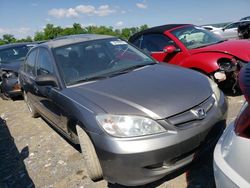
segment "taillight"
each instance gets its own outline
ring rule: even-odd
[[[235,131],[237,135],[242,137],[249,138],[250,140],[250,106],[246,104],[245,104],[243,108],[241,113],[237,119],[235,125]]]

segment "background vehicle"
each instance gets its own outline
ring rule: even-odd
[[[225,39],[238,39],[239,37],[238,33],[238,29],[239,25],[247,23],[250,23],[250,20],[242,20],[244,21],[239,21],[231,23],[222,28],[218,30],[213,31],[215,34]]]
[[[18,72],[22,62],[24,59],[30,48],[31,48],[36,44],[30,43],[15,43],[17,44],[12,44],[4,45],[0,46],[0,93],[2,93],[2,97],[6,99],[8,98],[15,97],[22,94],[21,90],[20,85],[18,81]]]
[[[54,40],[34,47],[28,54],[24,65],[20,73],[20,81],[24,91],[24,97],[30,111],[33,116],[41,115],[74,143],[80,143],[85,162],[90,178],[96,180],[103,177],[112,183],[117,183],[125,185],[142,185],[158,179],[176,170],[192,161],[197,150],[206,149],[215,143],[224,129],[227,110],[227,103],[222,92],[218,88],[216,84],[206,77],[194,71],[171,65],[160,64],[126,42],[115,37],[95,35],[79,35]]]
[[[246,16],[248,17],[244,17],[239,20],[241,21],[246,20],[250,20],[250,16]]]
[[[246,39],[250,38],[250,21],[248,22],[243,23],[238,26],[238,34],[240,39]]]
[[[229,125],[219,141],[216,146],[214,153],[214,173],[216,184],[218,188],[223,187],[231,188],[232,187],[250,187],[250,175],[249,171],[250,161],[249,157],[250,155],[250,110],[249,102],[250,96],[250,86],[249,82],[250,70],[250,63],[241,70],[240,77],[240,84],[242,91],[244,95],[247,100],[243,106],[236,120]]]
[[[174,24],[170,25],[165,25],[151,28],[138,33],[132,36],[129,40],[134,45],[151,53],[152,57],[159,61],[177,65],[196,70],[208,76],[218,83],[221,88],[233,90],[235,93],[238,88],[237,77],[238,79],[238,72],[243,65],[250,61],[249,51],[250,47],[250,41],[232,40],[227,41],[222,39],[210,32],[200,27],[184,24]]]
[[[222,28],[212,26],[210,25],[205,25],[201,26],[201,27],[208,30],[212,32],[218,30]]]

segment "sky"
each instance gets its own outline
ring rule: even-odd
[[[56,26],[66,27],[70,26],[74,23],[79,23],[83,26],[95,25],[98,26],[102,25],[109,26],[120,29],[126,27],[132,27],[146,24],[150,27],[160,25],[174,23],[189,23],[199,25],[236,21],[245,16],[250,16],[250,0],[165,0],[39,0],[0,0],[0,38],[4,33],[12,34],[17,38],[24,38],[28,36],[33,37],[35,32],[42,31],[46,24],[50,23]]]

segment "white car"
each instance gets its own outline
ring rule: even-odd
[[[205,26],[200,26],[203,28],[212,32],[218,30],[222,29],[221,28],[212,26],[210,25],[203,25]]]
[[[214,175],[217,188],[250,188],[250,105],[248,104],[250,100],[250,82],[249,78],[250,74],[250,64],[248,64],[243,68],[241,69],[240,76],[240,83],[242,92],[245,96],[247,100],[244,104],[235,122],[231,123],[227,128],[216,145],[214,153]]]
[[[218,35],[224,39],[236,39],[240,38],[238,36],[238,27],[241,23],[250,22],[250,20],[243,20],[245,21],[240,21],[234,22],[229,24],[224,27],[217,30],[212,30],[212,32]]]

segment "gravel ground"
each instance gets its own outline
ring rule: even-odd
[[[10,188],[14,187],[19,188],[25,187],[64,188],[81,188],[88,187],[92,188],[115,187],[120,187],[116,185],[109,185],[106,181],[92,182],[88,177],[82,162],[82,158],[78,146],[72,146],[69,142],[56,132],[41,118],[31,118],[23,100],[7,101],[0,99],[0,184],[0,188]],[[168,177],[143,187],[173,188],[190,187],[188,188],[209,187],[214,187],[213,173],[212,168],[212,150],[204,157],[187,168],[189,169],[184,169],[170,177]],[[241,95],[236,97],[228,97],[230,106],[229,107],[228,121],[233,121],[238,113],[241,105],[245,100]]]

